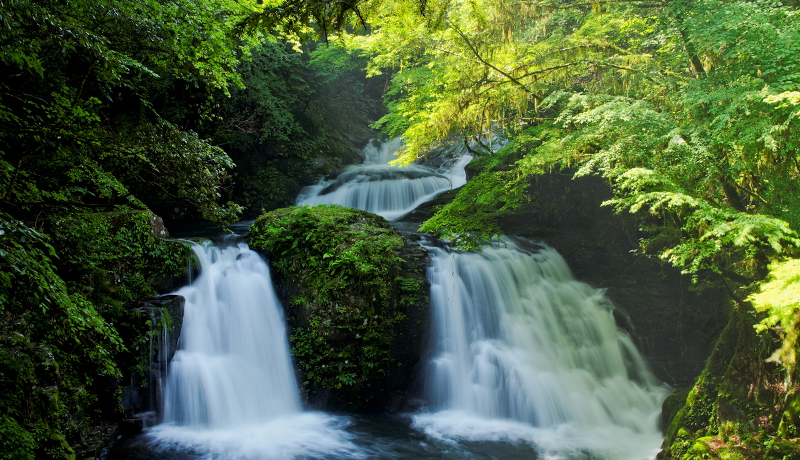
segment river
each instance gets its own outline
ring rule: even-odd
[[[613,306],[600,291],[574,279],[560,254],[543,244],[510,238],[506,243],[485,248],[481,253],[454,252],[435,242],[429,242],[432,326],[431,359],[421,377],[423,409],[407,414],[335,414],[303,410],[291,365],[282,311],[272,288],[267,264],[244,243],[198,244],[193,248],[202,268],[194,282],[175,293],[187,298],[183,330],[178,350],[168,368],[163,423],[116,444],[105,456],[107,460],[135,460],[426,459],[576,459],[643,460],[655,458],[662,436],[657,427],[660,405],[668,390],[654,379],[629,337],[614,325]],[[297,199],[297,205],[334,204],[359,207],[395,221],[438,194],[466,183],[465,166],[470,157],[462,156],[437,169],[420,166],[401,168],[386,165],[398,143],[368,146],[363,165],[349,167],[305,189]]]

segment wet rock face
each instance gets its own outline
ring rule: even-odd
[[[421,373],[427,361],[424,357],[431,330],[429,300],[430,285],[427,278],[427,270],[429,262],[429,255],[420,245],[420,237],[414,233],[401,233],[405,242],[401,251],[401,264],[400,269],[405,283],[402,309],[406,317],[400,326],[397,336],[391,346],[391,355],[397,364],[389,368],[387,375],[387,394],[382,403],[384,410],[391,412],[411,412],[418,409],[415,398],[419,393],[415,387],[421,380]]]
[[[757,332],[753,326],[755,313],[747,303],[734,303],[728,322],[710,352],[704,370],[691,387],[684,394],[677,393],[664,403],[665,439],[657,460],[699,459],[705,458],[784,460],[800,458],[800,446],[797,442],[800,388],[794,379],[787,379],[786,368],[770,359],[778,338],[773,331]],[[673,405],[675,415],[668,414],[668,405]]]
[[[639,240],[645,236],[631,216],[614,214],[611,208],[601,206],[602,202],[612,197],[612,192],[602,179],[595,177],[572,178],[572,173],[554,173],[533,179],[528,190],[531,199],[512,214],[502,219],[501,226],[505,233],[541,241],[554,248],[565,258],[577,279],[606,290],[607,295],[617,308],[618,325],[629,332],[659,379],[675,387],[689,386],[700,373],[714,341],[726,323],[728,298],[722,291],[709,289],[698,292],[692,288],[691,280],[676,269],[655,259],[637,253]]]
[[[162,383],[165,379],[168,365],[177,349],[183,318],[184,297],[176,295],[166,295],[127,302],[125,306],[131,319],[127,333],[139,336],[127,338],[132,345],[126,357],[128,368],[123,370],[121,403],[128,418],[142,420],[142,426],[149,426],[159,420],[163,403]],[[124,426],[130,430],[140,422],[130,422]]]

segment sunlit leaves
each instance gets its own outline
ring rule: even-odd
[[[742,2],[729,2],[707,0],[693,5],[691,14],[686,16],[685,25],[704,60],[708,69],[730,77],[746,74],[759,78],[776,90],[780,91],[790,89],[800,81],[800,31],[797,12],[776,2],[768,1]]]
[[[800,310],[800,259],[790,259],[770,264],[770,274],[765,283],[761,285],[759,292],[753,294],[748,298],[754,305],[757,311],[766,312],[766,317],[755,327],[760,330],[775,328],[781,335],[783,339],[780,348],[773,353],[771,359],[780,362],[790,369],[794,368],[797,362],[797,350],[800,337],[800,327],[798,327],[798,321]]]
[[[660,224],[650,229],[655,235],[644,242],[645,247],[652,244],[661,258],[689,273],[697,274],[704,270],[735,277],[735,281],[758,278],[761,261],[769,257],[775,257],[800,247],[800,238],[787,222],[767,215],[742,213],[729,207],[717,207],[700,197],[692,196],[668,178],[652,170],[633,168],[621,175],[615,185],[619,197],[605,202],[620,211],[624,210],[634,213],[645,212],[663,219]]]
[[[378,72],[382,67],[397,70],[387,99],[391,113],[383,120],[395,135],[402,134],[406,140],[406,149],[400,161],[409,162],[419,158],[453,135],[486,138],[501,130],[513,133],[522,124],[535,122],[541,115],[537,104],[555,87],[594,83],[583,76],[588,74],[598,77],[609,75],[608,82],[629,90],[652,77],[647,67],[650,55],[632,49],[632,45],[643,42],[646,33],[655,28],[655,21],[648,17],[624,20],[624,13],[618,9],[614,14],[566,9],[545,14],[546,9],[526,2],[485,0],[480,2],[450,2],[437,22],[414,16],[414,11],[399,6],[401,21],[385,11],[374,34],[354,42],[373,56],[371,68]]]

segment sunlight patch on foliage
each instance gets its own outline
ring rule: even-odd
[[[753,303],[757,311],[764,312],[768,315],[755,326],[760,332],[773,327],[779,332],[783,339],[780,347],[773,354],[771,358],[789,368],[793,368],[797,362],[798,339],[800,339],[800,291],[800,259],[789,259],[779,262],[775,262],[770,265],[770,273],[765,283],[760,286],[759,292],[753,294],[747,299]]]

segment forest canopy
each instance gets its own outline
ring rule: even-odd
[[[462,143],[479,156],[483,171],[457,198],[421,227],[472,249],[499,234],[494,219],[519,204],[530,176],[567,168],[577,176],[596,174],[608,179],[616,196],[606,204],[639,215],[649,237],[642,241],[643,249],[690,273],[713,272],[736,287],[764,277],[770,260],[793,255],[800,241],[796,232],[800,221],[798,116],[800,112],[800,26],[795,5],[769,1],[697,1],[571,2],[486,0],[429,4],[424,12],[409,2],[383,2],[372,10],[372,33],[348,37],[349,45],[370,54],[370,73],[392,73],[392,86],[385,98],[390,112],[377,123],[385,132],[405,137],[406,147],[397,162],[409,163],[448,143]]]

